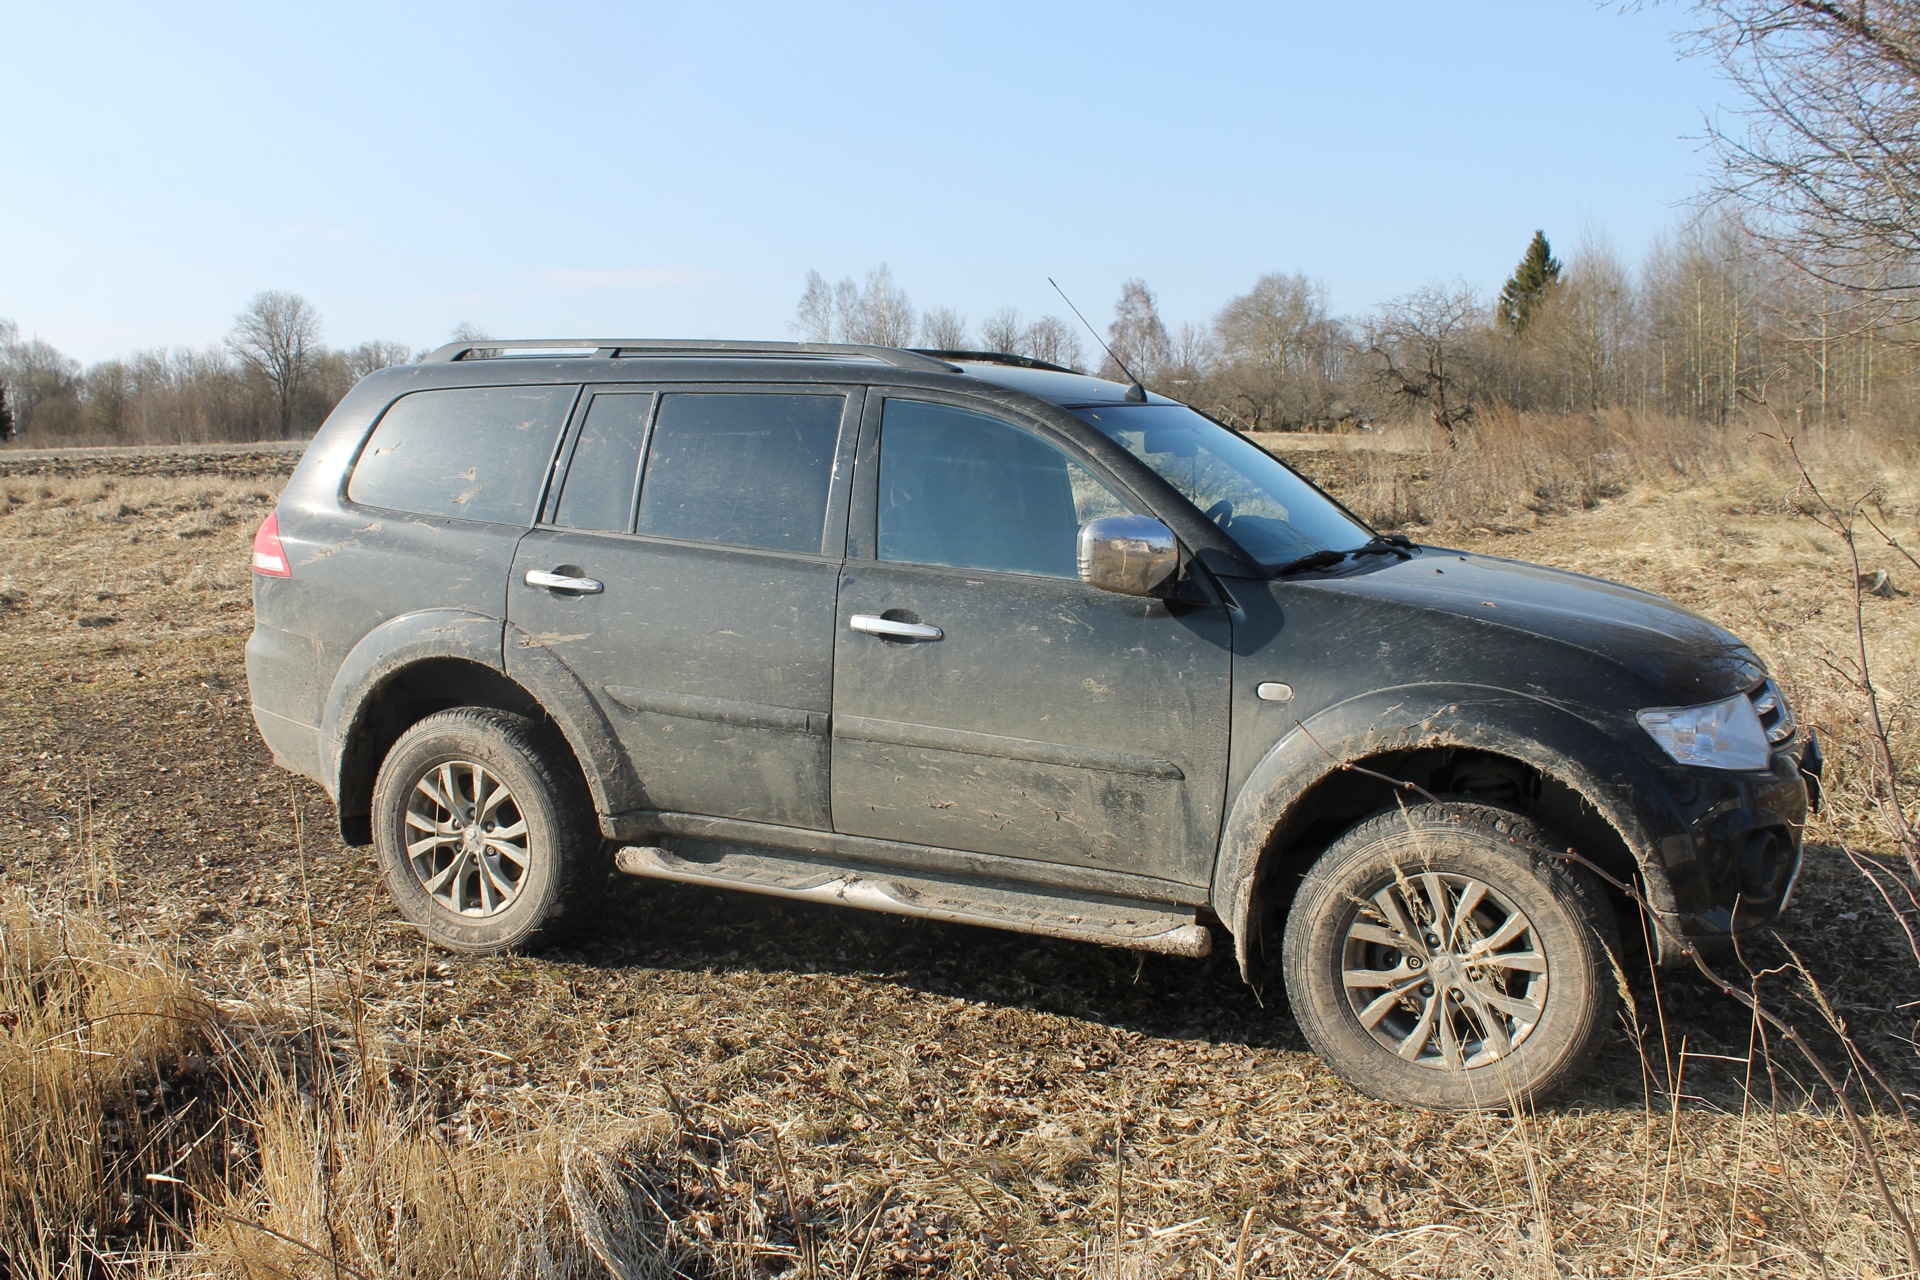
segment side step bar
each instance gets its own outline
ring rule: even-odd
[[[1197,958],[1211,953],[1211,932],[1190,912],[1167,911],[1164,907],[1111,898],[1044,892],[927,876],[912,876],[890,869],[858,870],[764,850],[698,842],[697,851],[679,852],[656,846],[625,845],[616,853],[616,868],[629,875],[728,888],[781,897],[1099,943],[1110,946]]]

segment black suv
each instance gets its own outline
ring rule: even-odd
[[[255,543],[256,626],[246,651],[255,717],[277,760],[327,788],[349,843],[374,845],[399,909],[438,945],[474,953],[546,941],[576,919],[609,870],[1199,957],[1224,928],[1250,977],[1273,934],[1294,1016],[1331,1067],[1368,1093],[1431,1107],[1504,1106],[1562,1083],[1605,1030],[1620,934],[1649,937],[1663,962],[1779,913],[1794,886],[1816,749],[1751,651],[1719,627],[1656,596],[1592,578],[1380,536],[1278,460],[1195,410],[1143,390],[1004,355],[821,345],[596,340],[459,344],[363,379],[324,424]]]

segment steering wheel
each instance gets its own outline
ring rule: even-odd
[[[1227,499],[1221,499],[1210,506],[1203,514],[1205,519],[1216,524],[1224,531],[1231,522],[1234,511],[1233,503]]]

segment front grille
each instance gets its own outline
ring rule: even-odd
[[[1771,746],[1779,746],[1792,738],[1797,727],[1792,711],[1776,681],[1769,678],[1748,693]]]

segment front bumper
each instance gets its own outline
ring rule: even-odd
[[[1773,922],[1790,904],[1803,862],[1803,835],[1807,815],[1818,800],[1822,760],[1816,736],[1809,730],[1804,740],[1776,754],[1768,774],[1738,774],[1689,769],[1675,796],[1691,817],[1688,834],[1664,841],[1662,851],[1676,890],[1675,910],[1653,910],[1659,961],[1665,966],[1688,963],[1696,950],[1713,950],[1727,945],[1747,931]]]

